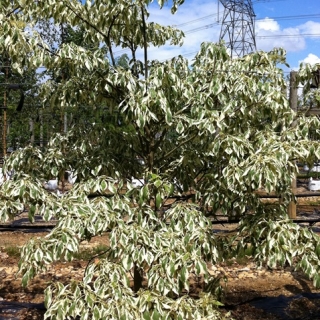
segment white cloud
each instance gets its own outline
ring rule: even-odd
[[[280,47],[284,48],[288,52],[296,52],[301,51],[306,49],[306,38],[311,34],[320,35],[320,23],[312,21],[308,21],[303,24],[295,26],[297,27],[281,28],[278,22],[273,19],[267,17],[256,21],[256,35],[257,47],[259,50],[263,50],[268,51],[276,47]]]
[[[169,6],[159,11],[158,8],[151,10],[151,16],[152,20],[164,25],[176,26],[186,32],[186,37],[184,40],[184,45],[181,47],[170,48],[170,52],[168,54],[169,46],[164,47],[151,50],[150,59],[154,58],[153,53],[165,59],[175,56],[177,54],[187,55],[188,58],[193,56],[189,54],[198,51],[202,42],[207,41],[218,42],[220,33],[221,25],[217,23],[217,19],[215,15],[217,12],[217,5],[207,2],[203,2],[201,6],[197,5],[195,0],[193,0],[180,7],[175,15],[171,15]],[[316,33],[320,34],[320,23],[309,21],[296,27],[282,28],[280,24],[274,19],[266,17],[266,18],[257,20],[255,26],[257,49],[260,50],[269,51],[277,47],[282,47],[288,52],[298,52],[306,49],[306,42],[304,34]],[[212,17],[186,24],[186,22],[202,18],[212,14]],[[191,30],[203,27],[202,31]],[[220,15],[223,13],[222,8],[220,8]]]
[[[264,31],[276,31],[280,30],[280,26],[279,26],[278,22],[273,19],[267,17],[263,19],[256,21],[255,28],[256,26],[256,32],[258,33]]]
[[[168,4],[160,10],[158,5],[154,4],[149,8],[150,15],[147,22],[155,22],[165,26],[170,26],[175,27],[183,31],[185,35],[182,46],[172,46],[169,42],[165,45],[160,47],[150,47],[148,50],[148,60],[152,60],[155,59],[161,61],[182,55],[191,60],[199,50],[202,42],[218,42],[219,38],[221,25],[217,23],[217,1],[213,2],[210,0],[204,0],[200,6],[197,0],[191,0],[180,6],[175,14],[171,14],[171,8]],[[123,50],[120,48],[114,48],[116,56],[125,53],[130,54],[129,50]],[[143,50],[139,49],[137,53],[137,58],[142,59],[143,55]]]
[[[174,57],[178,55],[182,55],[191,60],[199,50],[202,42],[218,42],[220,33],[221,25],[217,20],[217,0],[203,0],[200,5],[198,0],[187,0],[173,16],[170,11],[171,7],[167,5],[160,11],[158,6],[154,4],[149,8],[150,14],[148,21],[153,21],[162,25],[175,26],[185,32],[184,44],[181,47],[168,44],[159,48],[149,47],[148,60],[156,59],[162,61]],[[301,34],[320,34],[320,23],[309,21],[300,25],[284,28],[277,20],[266,17],[267,18],[257,20],[255,25],[257,49],[260,50],[269,51],[276,47],[283,47],[287,52],[292,53],[305,50],[307,46],[306,37]],[[222,16],[224,7],[220,4],[220,19]],[[142,49],[138,55],[138,58],[142,59]],[[318,41],[314,37],[312,40]],[[120,47],[117,51],[121,50]]]
[[[320,58],[314,54],[310,53],[309,53],[307,57],[304,59],[298,62],[301,63],[307,63],[313,65],[317,63],[320,63]]]
[[[285,49],[289,52],[292,52],[304,50],[306,46],[305,40],[303,36],[296,36],[301,34],[299,27],[293,28],[287,28],[281,29],[279,23],[273,19],[269,18],[265,18],[256,22],[256,35],[257,49],[267,51],[271,50],[276,47],[281,47]]]
[[[300,31],[301,33],[306,34],[320,34],[320,23],[318,23],[313,21],[309,21],[305,23],[301,25],[300,25],[297,27]]]
[[[202,42],[218,42],[220,31],[220,26],[217,22],[217,5],[209,1],[203,1],[200,6],[197,0],[189,1],[182,5],[173,16],[170,11],[170,6],[166,6],[160,10],[158,7],[151,8],[149,21],[154,21],[162,25],[173,26],[181,30],[185,33],[184,43],[181,47],[177,46],[172,46],[169,44],[159,48],[150,48],[149,53],[149,59],[165,60],[179,55],[183,55],[191,59],[194,57],[195,53],[199,51]]]

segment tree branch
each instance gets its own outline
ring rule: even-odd
[[[108,31],[107,37],[107,41],[108,45],[111,58],[113,66],[116,67],[115,59],[113,53],[110,39],[110,35],[112,27],[113,26],[115,21],[118,16],[119,16],[120,12],[116,15],[114,15]]]
[[[72,12],[73,12],[76,16],[77,17],[84,22],[89,26],[94,29],[94,30],[105,38],[108,38],[107,35],[100,31],[96,26],[91,23],[86,19],[84,18],[78,13],[70,6],[65,1],[65,6]]]
[[[144,46],[144,56],[145,72],[145,79],[149,78],[148,77],[148,67],[147,50],[147,42],[146,25],[144,11],[144,9],[141,5],[142,22],[143,26],[143,30]]]
[[[12,11],[7,14],[6,13],[6,17],[7,19],[10,15],[11,17],[11,14],[15,13],[18,9],[21,9],[21,6],[17,6],[17,7],[12,10]]]
[[[198,134],[196,134],[192,136],[188,139],[179,144],[178,146],[174,148],[162,157],[162,159],[164,159],[168,157],[173,153],[179,148],[185,144],[191,141],[198,136],[196,135]]]

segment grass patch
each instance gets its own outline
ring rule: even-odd
[[[15,246],[8,246],[4,248],[5,252],[7,253],[9,257],[18,258],[20,258],[20,253],[21,249],[19,247]]]
[[[299,200],[297,204],[299,207],[299,205],[302,206],[313,206],[318,207],[320,204],[320,200],[307,200],[309,201],[305,201],[301,203],[299,203]]]
[[[253,257],[244,255],[245,256],[239,256],[226,260],[223,264],[230,267],[236,264],[237,265],[245,266],[246,265],[251,261],[252,261],[252,258]]]
[[[95,247],[82,249],[78,252],[74,254],[74,259],[88,261],[94,257],[94,256],[98,256],[102,258],[105,257],[105,254],[109,247],[105,245],[100,245],[100,244],[96,246]],[[15,246],[10,245],[5,247],[4,248],[5,253],[6,252],[9,257],[16,258],[20,258],[21,251],[21,247]]]
[[[252,247],[249,245],[248,247],[244,248],[238,252],[238,254],[229,258],[224,261],[224,264],[227,266],[231,266],[235,264],[237,264],[243,266],[247,265],[251,260],[252,262],[253,255],[254,253]]]
[[[90,248],[81,249],[80,251],[74,254],[74,259],[88,261],[93,257],[99,255],[99,257],[103,258],[105,256],[105,252],[109,249],[109,247],[105,245],[97,245],[96,247]]]
[[[299,173],[297,176],[298,179],[307,179],[311,177],[314,178],[320,178],[320,172],[307,172],[305,173]]]

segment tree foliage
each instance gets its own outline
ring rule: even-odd
[[[232,60],[223,44],[203,43],[191,66],[182,55],[163,62],[148,60],[148,47],[164,45],[168,40],[174,45],[182,44],[183,32],[148,21],[150,1],[86,1],[84,5],[77,1],[1,1],[0,10],[1,29],[0,44],[10,55],[15,69],[20,72],[42,66],[56,74],[62,74],[67,66],[68,76],[58,81],[50,79],[43,83],[39,96],[44,104],[63,110],[80,110],[84,115],[95,114],[94,122],[82,117],[68,134],[57,134],[44,150],[31,146],[15,152],[6,162],[4,170],[15,170],[14,178],[3,183],[0,192],[0,215],[2,220],[9,220],[27,206],[31,222],[36,214],[47,220],[57,217],[57,225],[47,237],[30,242],[23,249],[19,266],[24,285],[49,264],[60,259],[72,260],[82,241],[109,232],[110,246],[98,263],[89,262],[81,282],[73,281],[69,284],[53,283],[46,291],[47,318],[58,319],[76,318],[89,319],[223,319],[218,309],[221,292],[218,280],[209,275],[208,262],[214,264],[251,250],[253,258],[259,263],[265,263],[271,268],[289,263],[304,271],[319,286],[319,237],[309,230],[303,229],[290,221],[286,214],[286,207],[294,198],[291,188],[292,179],[298,171],[296,161],[311,162],[320,157],[319,142],[309,140],[310,131],[320,132],[318,118],[298,117],[290,108],[285,94],[286,84],[282,70],[276,66],[285,62],[285,52],[279,48],[268,53],[258,52]],[[68,25],[71,33],[81,30],[81,41],[67,41],[54,50],[37,31],[36,24],[42,20],[52,20],[58,25]],[[77,176],[77,184],[60,198],[44,189],[42,182],[54,176],[61,180],[66,170],[72,170]],[[241,220],[239,228],[233,236],[212,234],[211,220],[218,212],[231,216],[237,215]],[[272,208],[261,202],[256,192],[259,187],[281,196],[281,202]],[[190,293],[190,280],[203,278],[204,286],[196,300]],[[130,60],[114,58],[114,46],[130,49]],[[308,83],[312,72],[304,66],[300,79]],[[25,30],[17,29],[13,21],[21,21],[29,27]],[[143,182],[140,188],[132,184],[132,178],[139,178]],[[173,12],[184,1],[173,1]],[[143,60],[138,60],[140,48],[143,52]]]

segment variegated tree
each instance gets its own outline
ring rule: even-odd
[[[68,68],[68,75],[59,82],[45,81],[39,94],[45,103],[74,112],[81,108],[99,111],[102,121],[79,124],[66,134],[55,136],[44,152],[36,148],[28,147],[15,153],[6,161],[5,170],[15,170],[14,179],[4,182],[0,191],[1,220],[8,220],[27,207],[31,222],[36,214],[43,216],[44,220],[57,219],[57,225],[47,237],[30,243],[23,248],[20,266],[24,285],[49,264],[60,259],[71,260],[83,241],[105,233],[109,234],[110,246],[97,263],[89,262],[81,282],[72,281],[68,284],[54,283],[46,291],[47,319],[223,319],[218,309],[220,293],[219,280],[210,276],[207,266],[250,251],[254,260],[272,268],[286,263],[293,264],[314,279],[315,285],[320,286],[319,264],[320,252],[319,236],[289,221],[286,212],[287,205],[294,198],[291,191],[291,180],[297,172],[296,160],[312,162],[315,157],[320,157],[319,144],[308,137],[310,129],[317,133],[319,129],[319,120],[295,115],[288,105],[283,71],[276,66],[285,62],[285,53],[280,48],[268,53],[259,52],[237,59],[231,59],[223,44],[203,43],[191,66],[182,56],[162,62],[148,60],[148,47],[164,45],[168,40],[173,45],[180,45],[184,34],[176,29],[149,22],[149,0],[126,1],[94,0],[83,4],[76,0],[64,1],[2,0],[0,6],[1,49],[8,52],[17,71],[43,66],[58,75]],[[93,44],[89,47],[70,41],[53,51],[36,30],[40,19],[83,30],[83,43]],[[60,197],[43,189],[43,181],[53,177],[63,180],[64,170],[73,170],[78,180],[71,190]],[[241,218],[239,227],[233,236],[212,234],[211,222],[218,212]],[[282,202],[272,207],[262,204],[255,190],[262,187],[281,196]],[[113,51],[116,46],[131,50],[129,69],[118,66]],[[203,286],[196,298],[190,292],[190,281],[202,278]],[[15,20],[24,22],[28,27],[23,32],[15,27]],[[312,71],[302,69],[303,80],[307,83]],[[132,176],[144,184],[139,188],[131,183]],[[173,14],[183,1],[173,1]],[[138,50],[143,50],[143,59],[139,60]],[[160,8],[165,4],[159,1]]]

